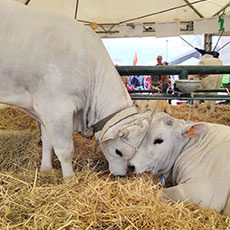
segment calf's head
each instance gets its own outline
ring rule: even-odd
[[[108,161],[110,170],[114,175],[119,176],[124,176],[127,172],[128,161],[133,157],[138,147],[142,141],[146,133],[149,126],[150,118],[150,113],[146,113],[142,115],[137,114],[129,117],[121,121],[117,124],[111,127],[106,131],[102,137],[100,137],[100,133],[96,136],[97,140],[99,138],[100,147],[105,156]]]
[[[187,146],[192,143],[189,141],[196,141],[196,137],[207,129],[207,124],[202,122],[194,123],[188,123],[183,120],[173,118],[168,115],[164,113],[158,113],[154,118],[151,123],[145,137],[142,142],[136,153],[133,157],[129,162],[129,167],[136,171],[137,173],[141,173],[145,171],[152,171],[153,174],[168,174],[171,170],[178,156],[183,150]]]

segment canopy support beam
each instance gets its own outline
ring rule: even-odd
[[[77,19],[77,15],[79,2],[81,0],[76,0],[76,3],[75,14],[74,18]]]
[[[204,18],[204,16],[191,4],[188,0],[184,0],[185,3],[197,14],[200,18]]]
[[[213,15],[212,17],[217,16],[222,12],[226,11],[224,10],[226,9],[230,6],[230,2],[229,1],[226,5]]]
[[[183,5],[179,5],[181,6],[174,7],[164,10],[157,12],[156,12],[149,14],[141,16],[134,18],[129,19],[119,22],[119,24],[123,23],[127,23],[128,22],[133,21],[144,18],[159,14],[164,13],[175,10],[181,8],[185,7],[189,4],[185,4]],[[199,0],[192,3],[189,3],[191,6],[198,3],[203,2],[208,0]]]

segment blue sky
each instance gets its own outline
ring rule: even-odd
[[[192,49],[192,47],[185,43],[181,38],[177,37],[166,38],[146,37],[140,38],[110,38],[102,39],[105,46],[109,53],[111,58],[115,62],[119,62],[117,64],[129,65],[133,65],[133,60],[136,52],[137,53],[138,61],[137,65],[144,65],[154,60],[151,64],[155,64],[155,60],[158,55],[163,55],[163,61],[169,61],[182,54]],[[200,43],[200,35],[199,37],[192,35],[186,35],[182,37],[190,42],[193,46],[201,48]]]

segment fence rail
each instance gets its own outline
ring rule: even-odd
[[[118,71],[121,76],[140,75],[178,75],[180,79],[187,79],[189,75],[196,75],[219,74],[230,74],[230,65],[218,66],[207,66],[195,65],[191,66],[187,65],[185,66],[116,66]],[[150,94],[158,92],[155,90],[130,90],[129,93],[131,93],[131,98],[135,100],[165,100],[169,99],[174,100],[189,100],[187,99],[196,100],[230,100],[230,95],[195,95],[178,93],[173,91],[172,94]],[[227,93],[226,89],[209,89],[207,90],[195,90],[196,93],[200,92],[204,93],[217,92],[225,92]],[[134,93],[145,93],[140,95]]]
[[[181,79],[186,79],[186,75],[184,74],[189,74],[193,75],[198,74],[204,75],[202,74],[230,74],[230,65],[218,66],[213,66],[191,65],[187,65],[185,66],[116,66],[116,67],[118,71],[121,76],[138,75],[155,75],[153,74],[162,75],[177,75],[181,76]]]
[[[165,94],[159,94],[145,95],[141,95],[134,94],[130,95],[133,100],[230,100],[230,96],[228,95],[193,95],[195,96],[187,95],[179,95],[171,94],[173,95]]]

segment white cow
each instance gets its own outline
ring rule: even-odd
[[[170,106],[167,102],[168,101],[162,100],[134,100],[133,102],[137,109],[140,114],[144,113],[148,110],[151,110],[153,115],[160,112],[164,112],[170,114],[172,113]]]
[[[230,172],[230,150],[229,146],[230,138],[230,127],[222,125],[200,122],[186,122],[181,119],[175,119],[164,113],[158,113],[153,119],[145,138],[141,144],[140,149],[130,161],[130,168],[138,173],[151,170],[153,174],[159,174],[168,175],[172,172],[173,187],[164,189],[163,192],[164,196],[176,201],[189,201],[198,204],[202,207],[215,209],[217,212],[221,212],[230,216],[230,182],[229,178]]]
[[[211,74],[207,75],[190,75],[189,74],[188,79],[200,79],[202,80],[201,87],[198,89],[219,89],[221,84],[223,75],[221,74]],[[216,58],[209,54],[206,54],[202,56],[198,64],[199,65],[206,65],[204,66],[213,65],[223,65],[222,61],[220,59]],[[206,106],[206,118],[209,118],[211,113],[214,112],[215,108],[215,101],[211,100],[207,100],[206,102],[205,100]],[[194,110],[196,115],[198,115],[199,101],[200,100],[195,100],[194,102],[195,110]],[[211,94],[215,95],[218,93],[204,93],[207,94]]]
[[[0,0],[0,7],[0,98],[0,102],[17,106],[40,122],[41,126],[43,147],[42,154],[41,171],[46,171],[52,168],[51,157],[51,152],[53,148],[61,163],[64,179],[73,175],[72,158],[74,150],[72,138],[72,132],[78,130],[87,135],[89,128],[93,126],[104,153],[109,162],[109,168],[114,175],[125,175],[128,161],[134,154],[148,127],[148,122],[143,115],[138,114],[123,83],[99,37],[90,29],[70,18],[57,14],[32,9],[14,1]],[[129,133],[122,133],[123,127],[128,127]]]

